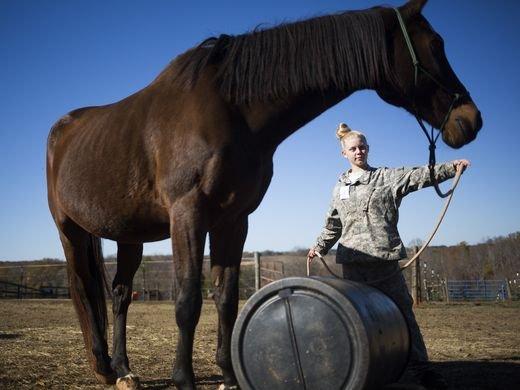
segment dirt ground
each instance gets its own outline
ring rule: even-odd
[[[437,368],[448,380],[452,389],[520,389],[520,302],[499,304],[425,305],[418,308],[416,312],[431,358]],[[67,300],[0,300],[0,389],[104,389],[95,380],[86,363],[81,335],[71,302]],[[144,389],[174,389],[170,378],[177,332],[173,315],[173,305],[169,302],[135,302],[130,307],[128,326],[128,352],[133,371],[140,376]],[[216,346],[216,312],[211,301],[205,301],[195,341],[194,362],[199,389],[216,389],[221,378],[214,362]]]

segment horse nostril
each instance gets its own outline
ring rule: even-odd
[[[476,134],[476,132],[474,133],[469,130],[469,127],[467,121],[460,117],[456,117],[455,120],[461,133],[466,140],[467,141],[465,143],[469,142],[475,138]]]
[[[456,121],[459,128],[464,135],[466,132],[466,130],[464,124],[463,119],[459,117],[455,118],[455,122]]]

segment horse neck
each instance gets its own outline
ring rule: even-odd
[[[314,49],[321,43],[306,35],[309,29],[299,29],[307,23],[290,25],[295,28],[290,34],[308,39],[310,43],[295,46],[296,39],[287,39],[283,34],[275,35],[278,40],[286,39],[287,50],[281,50],[275,44],[269,55],[262,63],[256,63],[254,58],[263,54],[256,49],[266,43],[258,40],[259,35],[248,35],[242,40],[221,42],[223,46],[231,45],[231,49],[222,53],[226,56],[231,53],[219,70],[222,84],[221,88],[227,100],[238,102],[240,110],[250,129],[255,133],[260,144],[273,150],[290,135],[320,114],[357,90],[379,88],[386,83],[391,71],[388,61],[386,45],[387,39],[386,19],[390,22],[395,19],[395,14],[378,14],[381,10],[364,12],[355,12],[310,20],[307,27],[313,25],[321,33],[313,36],[328,37],[329,45],[324,45],[322,53]],[[271,68],[265,63],[280,64],[280,68]],[[340,53],[336,50],[338,45],[344,45],[344,50]],[[284,90],[288,97],[282,97]],[[299,75],[298,79],[289,76]],[[338,35],[339,31],[345,35]]]
[[[341,91],[335,90],[330,91],[308,92],[303,95],[290,97],[282,101],[266,103],[252,103],[242,109],[242,112],[250,129],[255,135],[259,147],[268,151],[274,151],[285,139],[312,120],[328,109],[340,102],[354,92],[354,90]]]

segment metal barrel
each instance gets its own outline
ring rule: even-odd
[[[261,289],[248,300],[237,318],[231,341],[231,354],[234,371],[241,389],[268,390],[276,389],[295,390],[378,389],[399,379],[407,363],[409,352],[409,332],[402,314],[394,302],[382,292],[370,286],[355,282],[327,277],[291,277],[274,282]]]

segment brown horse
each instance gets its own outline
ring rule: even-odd
[[[230,357],[230,338],[237,313],[239,266],[248,227],[248,215],[258,207],[269,185],[273,171],[273,154],[280,143],[305,124],[358,89],[374,89],[387,102],[413,112],[438,129],[447,115],[442,138],[448,145],[458,148],[473,140],[482,125],[480,113],[447,61],[440,37],[420,13],[425,1],[412,0],[400,8],[415,50],[422,65],[443,87],[421,73],[414,83],[414,68],[394,10],[382,7],[367,10],[329,15],[236,36],[212,38],[178,57],[149,85],[140,91],[114,104],[78,109],[62,117],[53,127],[48,138],[47,161],[48,197],[51,212],[57,225],[67,261],[72,299],[79,318],[88,358],[97,378],[104,383],[113,383],[118,377],[123,385],[138,386],[137,378],[131,374],[126,349],[126,317],[131,298],[132,279],[141,262],[143,243],[171,237],[176,287],[175,316],[179,331],[173,380],[179,389],[194,389],[195,383],[192,362],[193,339],[201,308],[201,269],[206,235],[210,240],[212,281],[215,289],[214,297],[219,316],[216,361],[221,368],[226,386],[236,385]],[[112,358],[107,351],[107,316],[100,237],[118,241],[117,271],[112,284],[114,325]],[[450,110],[452,98],[447,89],[464,95]]]

